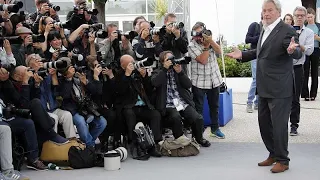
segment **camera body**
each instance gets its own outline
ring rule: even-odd
[[[147,67],[153,65],[153,63],[155,59],[153,58],[147,57],[149,58],[146,58],[140,61],[135,62],[133,65],[134,65],[134,69],[137,70],[141,68]]]
[[[174,58],[176,57],[172,55],[168,57],[168,60],[171,60],[173,66],[178,64],[180,65],[185,64],[189,64],[191,61],[191,57],[188,57],[188,56],[177,59]]]
[[[89,114],[90,115],[94,115],[95,117],[99,117],[102,115],[97,111],[99,110],[99,106],[95,103],[88,97],[85,97],[85,98],[81,100],[79,98],[78,101],[77,100],[80,115],[84,116],[86,120],[87,119],[88,119]]]
[[[48,6],[53,9],[53,10],[57,12],[60,11],[60,6],[53,5],[52,3],[49,3]]]
[[[198,36],[203,37],[203,33],[204,34],[208,36],[211,36],[212,34],[211,30],[204,29],[200,32],[192,31],[191,34],[191,36]]]
[[[62,69],[67,67],[68,65],[68,63],[67,62],[62,60],[58,60],[58,61],[51,62],[47,62],[43,63],[43,68],[46,69],[54,68],[55,69]]]

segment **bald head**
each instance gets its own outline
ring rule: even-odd
[[[127,68],[125,67],[127,67],[129,63],[133,63],[134,62],[134,58],[132,56],[128,55],[123,55],[120,59],[120,63],[122,68],[125,69]]]
[[[24,66],[18,66],[10,73],[12,74],[10,74],[13,79],[19,82],[21,82],[25,73],[26,73],[28,68]]]

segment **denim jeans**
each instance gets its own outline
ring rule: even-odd
[[[252,60],[251,63],[252,78],[253,78],[250,88],[248,95],[248,99],[247,104],[253,104],[253,100],[254,100],[254,104],[258,105],[258,95],[256,95],[256,72],[257,60],[255,59],[256,60]]]
[[[84,142],[87,146],[95,146],[95,141],[98,137],[104,130],[107,124],[107,122],[105,118],[101,116],[99,118],[95,118],[93,121],[88,124],[86,123],[85,118],[77,113],[73,116],[73,121],[77,129],[78,133],[80,137],[80,140]]]

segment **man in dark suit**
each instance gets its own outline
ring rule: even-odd
[[[294,30],[283,22],[280,20],[281,10],[281,6],[279,0],[265,0],[262,9],[264,26],[260,36],[257,48],[249,51],[243,52],[237,49],[226,55],[236,59],[240,59],[241,62],[249,61],[257,58],[257,92],[259,96],[258,111],[258,117],[260,132],[264,143],[269,153],[269,157],[264,161],[257,164],[260,166],[270,166],[276,163],[274,167],[270,170],[274,173],[284,172],[289,169],[288,146],[288,122],[290,113],[292,98],[294,91],[293,59],[301,59],[302,53],[298,44],[298,37]]]

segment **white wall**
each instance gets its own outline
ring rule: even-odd
[[[204,22],[207,26],[207,28],[212,30],[214,35],[217,37],[219,33],[217,19],[216,2],[218,6],[218,12],[220,27],[221,34],[223,34],[229,45],[238,44],[245,42],[244,41],[248,26],[255,21],[260,21],[260,16],[263,0],[190,0],[190,17],[191,27],[198,21]],[[282,7],[282,17],[286,14],[292,12],[296,6],[301,5],[301,0],[280,0]]]

